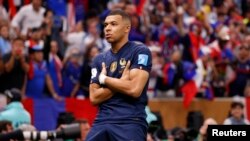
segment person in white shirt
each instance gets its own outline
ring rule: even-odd
[[[83,21],[78,21],[76,25],[74,31],[68,34],[65,40],[66,41],[68,45],[65,55],[66,58],[69,57],[69,54],[73,48],[77,48],[81,51],[82,55],[85,50],[83,50],[79,49],[82,48],[83,41],[85,38],[87,36],[85,31],[84,30],[83,25]]]
[[[242,103],[238,101],[234,101],[231,103],[231,107],[229,115],[227,119],[225,119],[223,124],[226,125],[249,125],[249,121],[244,117],[244,107],[243,103]]]
[[[28,30],[33,28],[36,27],[40,27],[44,18],[45,8],[42,7],[42,0],[32,0],[32,3],[24,6],[20,9],[18,13],[16,14],[11,22],[11,26],[14,27],[18,35],[20,35],[20,34],[25,37],[27,36]]]

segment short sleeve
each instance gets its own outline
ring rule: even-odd
[[[144,70],[150,73],[152,66],[152,58],[150,50],[145,46],[143,45],[139,45],[141,46],[136,47],[135,51],[133,55],[133,57],[131,61],[131,65],[130,69],[134,69],[135,68],[139,69]]]
[[[100,60],[99,62],[100,58],[100,56],[97,56],[93,61],[91,65],[91,79],[90,83],[95,83],[100,85],[99,79],[98,78],[101,71],[100,66],[100,62],[99,64]]]

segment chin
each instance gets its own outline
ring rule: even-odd
[[[108,43],[111,43],[115,42],[113,39],[106,39]]]

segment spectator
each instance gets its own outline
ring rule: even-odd
[[[61,74],[63,67],[63,65],[61,60],[57,54],[58,52],[58,45],[56,41],[54,40],[52,40],[50,44],[50,46],[49,59],[47,63],[48,63],[47,66],[48,64],[49,75],[50,75],[53,82],[53,86],[56,92],[60,95],[61,95],[62,79],[62,72]]]
[[[97,47],[95,46],[93,46],[88,48],[85,55],[84,56],[84,62],[82,67],[80,81],[84,96],[87,97],[89,97],[89,87],[91,76],[91,65],[93,61],[93,60],[99,53],[99,51]]]
[[[88,19],[87,22],[87,31],[88,33],[86,37],[83,41],[82,47],[85,47],[80,49],[86,51],[86,49],[92,46],[97,46],[100,52],[107,51],[111,47],[109,43],[100,36],[101,32],[100,26],[99,23],[99,18],[93,17],[95,18]]]
[[[138,15],[134,14],[133,16],[132,14],[131,20],[131,24],[132,26],[131,31],[129,35],[129,39],[132,41],[139,41],[145,43],[146,39],[146,35],[145,34],[141,32],[141,26],[142,28],[140,21],[141,23],[140,18]]]
[[[3,56],[11,52],[11,46],[9,36],[9,26],[7,21],[6,23],[2,23],[0,26],[0,55]]]
[[[71,51],[70,50],[74,48],[76,48],[80,49],[81,53],[82,53],[87,49],[85,48],[87,47],[83,46],[83,42],[87,36],[87,34],[84,30],[83,23],[83,21],[79,21],[76,25],[74,31],[68,34],[65,40],[66,40],[66,41],[68,45],[67,49],[65,53],[65,58],[68,58]]]
[[[34,28],[33,28],[30,30],[28,40],[25,41],[25,44],[26,48],[31,48],[35,45],[38,45],[44,47],[44,41],[42,39],[42,28],[40,27],[36,27]]]
[[[229,91],[229,96],[233,96],[237,95],[240,96],[244,96],[244,90],[246,87],[249,80],[250,82],[250,71],[249,73],[250,65],[250,60],[249,56],[250,52],[250,45],[245,44],[241,44],[237,49],[238,49],[237,61],[233,64],[233,69],[235,72],[235,74],[233,74],[234,78],[232,78],[233,80],[229,85],[230,90]]]
[[[62,71],[63,78],[62,95],[62,96],[67,97],[75,97],[82,96],[83,94],[82,90],[80,88],[80,83],[79,83],[81,71],[81,64],[79,63],[81,60],[81,55],[78,49],[77,48],[73,48],[75,49],[71,50],[71,53],[69,57],[64,65],[63,72]]]
[[[46,97],[44,94],[46,89],[44,88],[47,88],[52,97],[57,100],[61,100],[61,98],[56,92],[53,86],[53,82],[51,79],[50,75],[49,75],[46,63],[43,59],[43,49],[41,46],[37,45],[30,49],[30,62],[29,67],[27,84],[26,91],[26,96],[33,98],[42,98]]]
[[[198,138],[197,136],[197,141],[207,141],[207,131],[208,125],[217,125],[217,122],[212,118],[207,118],[204,122],[199,131]]]
[[[148,88],[147,94],[149,98],[151,98],[155,96],[156,96],[156,92],[155,90],[156,86],[157,78],[162,77],[163,74],[162,73],[163,66],[164,62],[164,60],[160,53],[161,53],[161,47],[157,45],[151,45],[150,47],[149,45],[150,52],[151,50],[152,60],[152,69],[150,73],[149,83]]]
[[[24,43],[22,39],[21,38],[17,38],[13,40],[12,47],[12,52],[3,56],[4,64],[5,71],[3,75],[3,79],[4,83],[0,85],[4,86],[4,90],[14,88],[12,87],[22,90],[22,92],[24,92],[25,84],[25,76],[29,69],[29,66],[27,62],[27,57],[25,54],[24,47]]]
[[[173,52],[170,57],[170,61],[167,63],[165,65],[163,69],[163,86],[161,86],[167,93],[167,95],[172,96],[180,96],[180,86],[182,86],[184,82],[186,82],[190,80],[194,77],[195,73],[196,66],[192,63],[187,61],[183,61],[181,58],[181,53],[178,49],[174,51]],[[204,67],[202,66],[201,66],[202,68]]]
[[[244,107],[243,103],[239,102],[241,101],[233,101],[231,104],[231,109],[230,109],[228,118],[226,119],[225,120],[223,124],[226,125],[249,125],[249,121],[244,117],[244,115],[243,111]]]
[[[54,15],[52,11],[51,10],[47,10],[45,13],[45,17],[41,29],[42,27],[42,38],[44,42],[44,57],[47,62],[49,60],[49,56],[51,41],[55,41],[57,42],[58,50],[57,55],[61,58],[59,59],[63,59],[63,55],[65,51],[64,43],[62,37],[64,33],[60,30],[62,30],[61,27],[54,25]]]
[[[45,9],[41,6],[42,4],[42,0],[32,0],[32,3],[27,5],[23,6],[14,17],[11,23],[11,27],[12,25],[15,29],[17,33],[17,35],[21,35],[24,37],[26,37],[29,29],[31,29],[35,27],[40,27],[42,23],[44,16]]]
[[[7,98],[7,105],[4,111],[0,113],[0,120],[8,120],[12,122],[12,125],[15,129],[19,127],[20,125],[25,124],[31,124],[31,119],[30,115],[24,108],[21,102],[21,92],[19,89],[13,88],[9,90],[6,90],[4,93],[4,94]]]

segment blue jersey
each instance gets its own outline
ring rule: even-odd
[[[131,62],[130,70],[133,69],[141,69],[147,71],[148,73],[151,71],[152,63],[152,59],[150,50],[143,44],[138,43],[129,41],[116,53],[114,53],[110,50],[106,52],[99,54],[95,59],[92,65],[92,70],[91,83],[95,83],[100,84],[98,78],[102,68],[102,62],[105,62],[107,69],[107,76],[115,78],[120,78],[127,62],[130,60]],[[119,93],[116,93],[108,100],[99,105],[99,112],[95,121],[95,124],[108,123],[128,123],[135,122],[141,124],[146,125],[146,118],[145,107],[147,103],[147,97],[146,93],[148,86],[148,81],[144,88],[142,93],[139,98],[133,98],[127,95]]]

